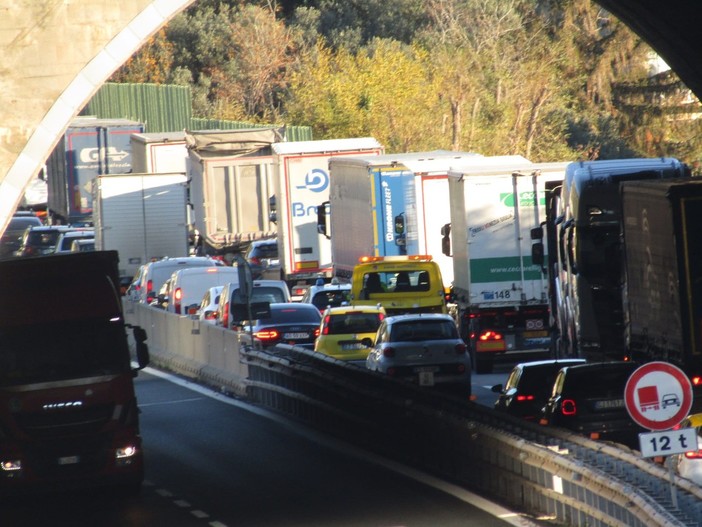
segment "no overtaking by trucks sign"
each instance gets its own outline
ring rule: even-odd
[[[668,430],[678,425],[688,414],[691,408],[693,400],[692,386],[690,381],[682,370],[671,364],[664,362],[650,362],[636,369],[627,381],[624,396],[626,408],[632,419],[641,426],[653,431]]]

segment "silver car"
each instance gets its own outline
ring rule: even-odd
[[[378,330],[373,348],[365,361],[367,369],[416,383],[422,386],[445,385],[452,385],[463,395],[471,395],[471,364],[466,345],[458,334],[456,325],[451,315],[441,314],[411,314],[388,317],[384,320]]]

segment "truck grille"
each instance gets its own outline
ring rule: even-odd
[[[53,438],[98,433],[112,417],[114,410],[114,405],[108,404],[98,406],[74,408],[64,408],[34,413],[15,413],[14,418],[19,428],[26,434],[35,439]]]

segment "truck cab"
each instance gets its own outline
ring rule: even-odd
[[[389,316],[408,313],[447,313],[444,285],[438,264],[428,255],[386,257],[374,256],[365,256],[360,258],[352,273],[351,300],[356,305],[382,305]]]

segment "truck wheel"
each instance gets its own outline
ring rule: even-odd
[[[487,373],[492,373],[493,369],[493,358],[476,358],[476,373],[482,374]]]

